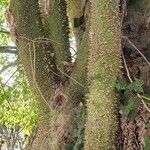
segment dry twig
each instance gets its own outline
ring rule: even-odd
[[[123,51],[121,51],[124,64],[127,75],[128,78],[131,83],[133,82],[133,81],[130,74],[129,70],[127,66],[127,64],[124,56]],[[144,97],[141,96],[141,95],[137,93],[138,94],[136,94],[139,99],[140,97],[142,104],[143,102],[143,105],[150,114],[150,109],[146,104],[143,99]]]
[[[122,38],[127,40],[131,45],[143,58],[147,63],[149,66],[150,68],[150,63],[140,50],[135,46],[127,36],[122,36]]]

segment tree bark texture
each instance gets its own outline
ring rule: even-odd
[[[31,87],[34,96],[37,102],[39,113],[39,118],[38,123],[25,149],[32,150],[83,150],[83,139],[85,133],[84,150],[140,150],[144,149],[145,124],[149,121],[150,117],[148,112],[141,103],[139,110],[138,115],[135,119],[121,118],[121,131],[119,128],[120,123],[118,114],[118,97],[114,90],[114,86],[119,72],[120,62],[120,43],[121,27],[119,17],[119,4],[117,0],[65,0],[11,0],[10,7],[6,13],[7,21],[11,27],[10,31],[16,41],[17,49],[17,53],[24,69]],[[120,0],[123,4],[122,34],[130,39],[145,55],[149,60],[150,56],[149,49],[150,41],[149,37],[150,31],[150,18],[149,16],[150,0]],[[138,77],[138,73],[145,83],[144,87],[145,93],[149,94],[150,90],[150,79],[149,68],[145,63],[139,64],[137,75],[134,71],[130,71],[132,77]],[[77,56],[74,64],[71,61],[71,57],[69,39],[69,21],[70,21],[77,45]],[[127,41],[123,42],[123,49],[128,50],[135,50]],[[119,137],[119,131],[121,134],[121,144],[117,137]],[[132,65],[128,66],[134,70],[136,66]],[[135,61],[141,61],[138,57]]]
[[[109,0],[108,1],[102,0],[91,0],[90,29],[90,46],[89,51],[88,74],[88,80],[90,85],[89,88],[89,97],[87,101],[87,117],[85,133],[85,145],[84,149],[89,150],[116,150],[117,148],[116,143],[117,139],[118,121],[118,98],[114,90],[114,86],[119,72],[120,60],[120,37],[121,33],[120,22],[118,15],[118,0],[113,1]]]
[[[54,150],[73,149],[82,145],[83,137],[74,133],[74,129],[81,130],[80,132],[83,132],[83,124],[80,128],[76,120],[76,116],[82,114],[84,115],[84,97],[86,90],[86,72],[88,48],[88,31],[86,31],[83,39],[80,45],[74,68],[70,68],[68,73],[68,68],[71,63],[71,58],[69,42],[69,33],[68,20],[65,0],[57,0],[53,1],[40,0],[40,4],[38,0],[11,0],[10,7],[7,12],[8,22],[12,28],[13,35],[15,39],[19,56],[24,69],[29,81],[33,94],[37,102],[39,113],[39,118],[37,126],[30,139],[26,149],[31,150]],[[84,55],[86,59],[83,59]]]

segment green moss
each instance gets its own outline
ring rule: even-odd
[[[120,42],[119,38],[120,30],[118,15],[118,5],[117,0],[115,1],[96,0],[91,3],[91,11],[90,42],[89,59],[88,70],[88,74],[90,82],[89,90],[90,94],[89,98],[87,102],[87,119],[85,137],[85,149],[96,150],[110,150],[115,149],[115,143],[117,138],[116,134],[118,122],[117,121],[117,109],[118,103],[116,95],[114,89],[115,84],[118,74],[120,63],[120,52],[119,54],[120,46]]]
[[[50,38],[54,48],[56,60],[57,63],[59,68],[63,71],[64,71],[63,65],[63,61],[71,61],[71,56],[69,48],[70,48],[69,41],[69,27],[68,23],[67,8],[65,0],[55,0],[51,2],[52,8],[53,6],[51,13],[49,15],[48,20],[46,25],[47,31],[48,32],[50,36],[48,37]]]
[[[52,87],[52,82],[49,76],[52,75],[51,71],[52,69],[55,73],[55,63],[54,59],[50,59],[50,58],[47,54],[47,49],[51,52],[53,52],[53,49],[51,43],[46,44],[45,42],[41,42],[42,38],[46,37],[44,29],[42,24],[38,1],[36,0],[31,1],[21,0],[11,0],[10,6],[10,10],[14,16],[15,24],[17,35],[17,46],[20,59],[23,66],[31,87],[35,97],[38,102],[39,106],[40,113],[43,114],[49,112],[49,107],[47,103],[49,103],[51,99]],[[38,38],[39,40],[36,39]]]
[[[44,35],[40,13],[39,8],[38,1],[36,0],[30,1],[16,0],[18,1],[11,0],[11,2],[10,6],[11,10],[15,16],[14,16],[17,29],[18,34],[21,38],[25,38],[29,40],[33,40],[34,38],[43,37]]]

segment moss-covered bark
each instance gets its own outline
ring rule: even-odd
[[[63,61],[70,61],[69,42],[68,21],[66,11],[66,5],[64,0],[60,1],[49,1],[50,5],[54,8],[50,11],[48,16],[43,16],[40,9],[38,0],[11,0],[10,6],[9,10],[13,16],[14,24],[16,34],[16,42],[20,59],[23,65],[24,69],[29,81],[36,100],[37,100],[39,111],[39,119],[35,133],[31,137],[27,146],[26,149],[35,150],[54,150],[65,149],[69,146],[73,147],[76,141],[75,138],[78,140],[74,132],[76,125],[75,116],[78,112],[79,103],[82,99],[84,94],[83,93],[84,86],[80,86],[84,83],[86,74],[86,68],[84,67],[87,63],[87,58],[82,64],[82,58],[84,54],[87,50],[86,43],[87,45],[87,37],[84,41],[80,50],[76,70],[71,77],[66,76],[65,69],[63,65]],[[64,78],[68,81],[64,84]],[[75,72],[82,72],[80,75]],[[81,85],[78,85],[77,82],[81,82]]]
[[[43,7],[42,2],[48,2],[50,10],[46,10],[45,15],[41,14],[41,11],[38,0],[11,0],[10,11],[13,15],[15,23],[16,38],[19,56],[21,60],[39,107],[39,120],[35,134],[31,139],[26,149],[35,150],[51,150],[72,149],[76,150],[77,147],[81,147],[82,143],[84,129],[83,122],[80,128],[76,120],[79,113],[85,115],[84,101],[83,100],[86,95],[88,81],[89,81],[90,87],[89,86],[90,94],[89,99],[87,102],[87,109],[88,115],[86,127],[85,148],[86,149],[100,150],[115,149],[115,143],[116,137],[115,133],[117,129],[117,99],[113,89],[119,68],[119,49],[120,43],[119,38],[120,30],[117,12],[118,14],[118,7],[117,0],[113,2],[110,0],[106,2],[103,0],[100,1],[96,0],[91,2],[91,10],[90,14],[91,20],[87,20],[88,16],[86,16],[86,26],[84,29],[80,27],[74,30],[81,32],[79,38],[76,33],[76,38],[78,38],[78,52],[74,70],[70,76],[66,75],[63,61],[70,61],[69,45],[68,20],[66,12],[66,4],[64,0],[41,1],[40,5]],[[73,8],[74,11],[69,12],[71,19],[80,18],[83,14],[83,10],[81,6],[82,1],[67,1],[71,2],[68,6]],[[89,55],[88,73],[88,80],[87,81],[87,65],[88,57]],[[78,127],[78,135],[74,134]],[[76,3],[76,7],[72,5]],[[66,81],[64,84],[64,76]]]
[[[77,29],[73,25],[72,29],[74,30],[75,36],[75,37],[78,42],[76,46],[77,50],[77,56],[74,64],[74,68],[70,79],[70,84],[67,89],[68,93],[74,97],[73,99],[76,103],[80,102],[74,99],[82,100],[80,99],[83,97],[85,97],[85,95],[87,92],[87,68],[88,58],[89,40],[89,29],[90,19],[87,14],[86,18],[86,22],[84,30],[83,30],[80,25]],[[86,3],[80,0],[79,1],[71,0],[72,1],[67,1],[68,7],[69,17],[72,24],[74,24],[74,18],[80,18],[83,14],[83,8]],[[89,5],[85,7],[88,9],[89,9]],[[76,36],[76,34],[78,31],[78,36]]]
[[[53,0],[49,1],[41,0],[43,19],[44,27],[47,33],[47,35],[49,39],[53,45],[54,50],[55,54],[56,62],[58,66],[61,71],[65,72],[64,64],[63,61],[65,61],[70,62],[71,60],[70,48],[69,39],[69,25],[67,13],[67,5],[65,0]],[[43,7],[47,7],[47,11],[46,8]],[[47,13],[49,14],[44,14]]]
[[[48,142],[47,137],[53,133],[50,131],[51,125],[51,120],[54,115],[52,110],[51,103],[53,102],[54,82],[59,79],[57,75],[55,78],[55,74],[59,74],[56,68],[55,60],[53,56],[53,48],[50,42],[46,43],[41,40],[46,37],[46,35],[42,24],[38,1],[36,0],[31,1],[27,0],[11,0],[10,7],[9,11],[13,14],[16,33],[16,43],[20,59],[23,66],[36,100],[38,105],[39,111],[39,119],[36,132],[36,136],[31,139],[27,149],[33,149],[31,150],[38,149],[47,150],[50,142]]]
[[[42,24],[38,3],[39,2],[35,0],[33,1],[16,1],[12,0],[10,6],[10,10],[12,13],[15,21],[15,25],[17,36],[15,37],[17,42],[16,42],[20,59],[22,63],[29,81],[32,88],[35,93],[35,95],[37,95],[38,99],[43,99],[41,93],[40,95],[40,91],[44,96],[46,101],[49,102],[51,97],[52,89],[51,91],[53,81],[55,81],[50,78],[50,75],[54,76],[54,75],[53,71],[57,73],[56,68],[55,61],[53,57],[49,54],[53,53],[53,48],[51,43],[46,44],[46,43],[41,42],[41,38],[45,38],[45,32]]]
[[[89,54],[88,71],[89,85],[90,83],[89,90],[89,97],[87,101],[87,118],[85,134],[85,150],[111,150],[116,149],[116,142],[117,134],[116,136],[118,126],[117,117],[117,111],[118,103],[117,96],[114,91],[114,87],[118,74],[120,62],[120,28],[118,16],[118,0],[113,1],[109,0],[108,1],[102,0],[96,0],[91,2],[90,29],[90,45]]]

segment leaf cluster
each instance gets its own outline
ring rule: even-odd
[[[13,81],[12,85],[3,87],[3,92],[0,93],[0,124],[3,125],[4,125],[9,128],[14,128],[16,125],[20,127],[24,134],[28,135],[30,134],[32,129],[35,125],[37,119],[36,110],[36,106],[34,103],[31,92],[23,74],[19,73],[14,77],[14,83]]]
[[[139,104],[140,106],[140,101],[138,97],[137,98],[136,93],[141,93],[145,92],[143,90],[143,84],[144,84],[143,80],[142,80],[135,78],[134,82],[130,83],[129,84],[122,79],[120,79],[122,78],[118,79],[115,86],[118,91],[120,92],[121,98],[121,107],[122,115],[126,117],[132,118],[133,116],[133,118],[137,115]]]

